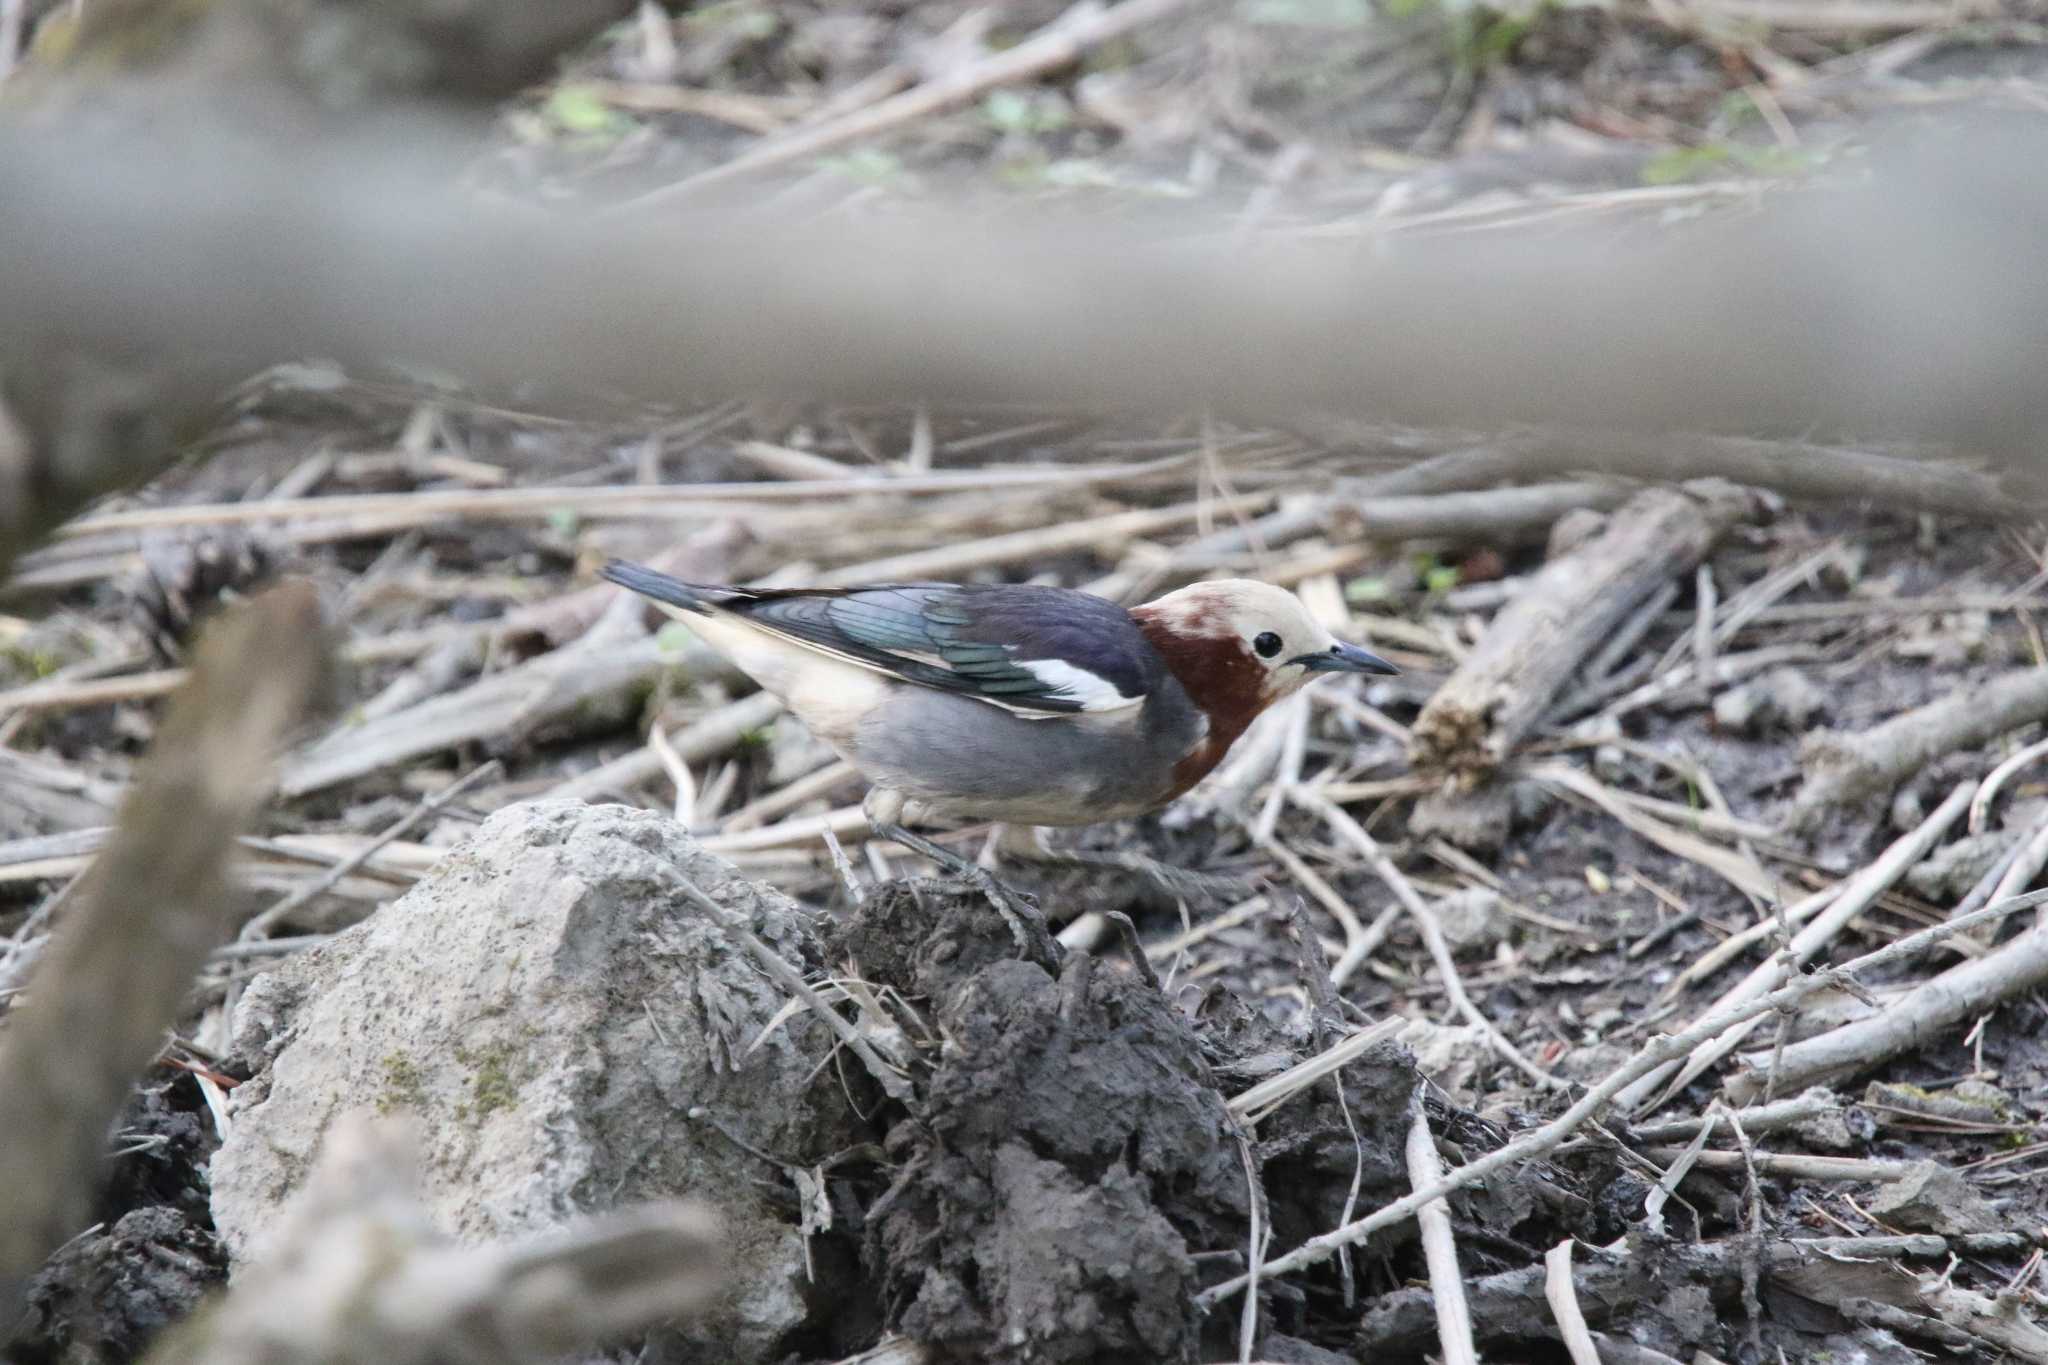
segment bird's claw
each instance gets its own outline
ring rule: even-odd
[[[1033,898],[1006,885],[985,869],[975,867],[966,879],[1004,918],[1021,953],[1027,957],[1033,956],[1049,932]]]
[[[934,862],[981,895],[1004,918],[1023,957],[1029,958],[1049,956],[1050,933],[1033,897],[1004,884],[988,870],[939,845],[894,823],[870,821],[873,832]]]

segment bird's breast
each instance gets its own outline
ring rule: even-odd
[[[1166,799],[1173,800],[1190,790],[1218,766],[1237,737],[1234,733],[1228,734],[1218,731],[1212,731],[1199,738],[1173,766],[1171,790]]]

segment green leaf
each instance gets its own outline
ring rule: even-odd
[[[1344,595],[1347,602],[1353,604],[1386,602],[1392,595],[1391,587],[1383,576],[1363,576],[1352,580],[1345,586]]]
[[[894,154],[875,148],[862,148],[842,155],[822,158],[819,163],[820,167],[861,182],[880,185],[889,183],[899,177],[902,171],[901,162]]]
[[[566,132],[587,136],[613,135],[631,126],[630,119],[606,103],[595,89],[587,85],[568,83],[557,87],[543,106],[543,113],[552,123]]]
[[[1728,169],[1733,154],[1726,145],[1708,144],[1699,147],[1671,149],[1651,158],[1642,168],[1640,178],[1645,185],[1654,186],[1681,184]]]
[[[984,119],[997,131],[1013,134],[1055,133],[1071,124],[1071,113],[1064,100],[1049,92],[1037,95],[1016,89],[1004,88],[992,91],[984,98],[981,108]]]
[[[1240,0],[1237,15],[1246,22],[1279,26],[1314,28],[1352,28],[1364,26],[1373,17],[1369,0]]]
[[[1033,113],[1031,101],[1026,95],[1013,89],[996,89],[984,98],[982,109],[983,116],[991,126],[1002,132],[1015,133],[1031,131]]]

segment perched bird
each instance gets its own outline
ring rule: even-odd
[[[1398,669],[1364,649],[1337,640],[1286,590],[1247,579],[1202,581],[1130,609],[1091,594],[1048,586],[909,583],[846,589],[751,589],[686,583],[642,566],[613,560],[602,577],[656,601],[775,696],[874,785],[864,805],[872,830],[970,878],[1022,934],[1015,897],[981,869],[903,828],[906,808],[945,818],[1068,827],[1134,816],[1164,806],[1207,775],[1261,711],[1327,672],[1394,674]]]

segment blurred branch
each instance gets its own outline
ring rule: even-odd
[[[457,186],[478,129],[461,115],[522,88],[570,45],[630,8],[629,0],[464,0],[424,8],[401,0],[222,0],[204,7],[103,0],[48,24],[35,62],[9,82],[25,107],[0,134],[0,484],[0,569],[94,495],[154,473],[211,418],[223,387],[278,362],[321,355],[355,368],[425,365],[486,389],[683,401],[723,393],[859,402],[1025,400],[1082,408],[1205,409],[1284,424],[1306,412],[1479,429],[1538,423],[1575,434],[1503,442],[1434,470],[1462,488],[1590,470],[1669,480],[1715,474],[1811,497],[1875,497],[1931,510],[2024,517],[2048,504],[2037,457],[2048,414],[2036,360],[2048,343],[2048,274],[2025,267],[2048,228],[2048,182],[2010,172],[2048,156],[2043,130],[1984,117],[1894,134],[1847,174],[1772,193],[1752,209],[1622,238],[1606,222],[1542,235],[1384,233],[1374,226],[1251,242],[1196,211],[1151,220],[894,214],[794,223],[736,202],[701,211],[555,216]],[[1990,471],[1867,455],[1813,443],[1810,432],[1930,444],[1993,457]],[[1167,0],[1132,0],[1079,18],[1119,26],[1171,7]]]
[[[1459,492],[1508,480],[1604,473],[1675,484],[1707,476],[1770,489],[1794,498],[1816,501],[1861,501],[1998,520],[2017,512],[1997,475],[1950,460],[1906,458],[1799,441],[1774,441],[1684,433],[1638,434],[1592,431],[1520,433],[1454,451],[1357,482],[1350,492],[1362,501]],[[1337,444],[1372,439],[1370,431],[1336,420],[1292,422],[1294,428]]]
[[[738,392],[845,401],[1026,399],[1089,408],[1202,409],[1283,421],[1309,410],[1479,430],[1522,422],[1585,428],[1776,435],[1794,445],[1695,449],[1679,465],[1690,474],[1733,459],[1824,465],[1809,432],[1934,442],[2004,458],[2007,484],[1967,481],[1971,506],[2018,507],[2042,490],[2033,469],[2009,479],[2048,428],[2048,394],[2032,361],[2048,343],[2048,273],[2013,267],[2048,230],[2048,182],[2009,174],[2048,155],[2043,133],[1977,121],[1947,140],[1930,133],[1871,152],[1867,175],[1782,191],[1747,212],[1617,240],[1610,226],[1547,232],[1539,243],[1506,235],[1395,236],[1368,252],[1353,238],[1237,243],[1196,216],[1165,224],[1174,235],[1108,219],[915,215],[793,223],[735,207],[679,216],[551,217],[453,190],[441,162],[403,150],[419,137],[393,126],[379,140],[308,137],[264,147],[199,139],[83,151],[59,131],[0,143],[0,235],[10,246],[0,286],[0,336],[69,338],[84,351],[221,356],[251,371],[281,359],[320,354],[350,365],[427,364],[482,385],[673,399]],[[1599,466],[1627,468],[1640,447],[1624,437]]]
[[[145,159],[167,149],[148,145],[169,126],[186,140],[174,161],[273,157],[270,173],[290,178],[292,157],[337,129],[376,126],[430,140],[411,143],[415,164],[454,167],[467,125],[450,115],[465,106],[480,113],[547,73],[564,51],[632,10],[632,0],[449,0],[426,6],[407,0],[220,0],[171,6],[159,0],[97,0],[50,17],[38,30],[34,61],[9,77],[6,142],[23,147],[64,145],[64,155]],[[146,478],[170,462],[212,417],[223,389],[271,363],[303,354],[295,349],[257,353],[206,328],[127,336],[120,327],[72,329],[58,316],[32,319],[0,303],[0,579],[20,554],[97,494]],[[261,233],[244,235],[231,205],[202,232],[217,246],[257,251],[235,289],[264,288]],[[87,253],[128,254],[153,235],[145,221],[103,222],[103,230],[141,232],[125,243],[96,233]],[[4,266],[9,283],[27,282],[41,267],[15,257]],[[154,269],[181,270],[176,260],[145,249]]]
[[[109,1130],[136,1079],[156,1053],[206,955],[229,935],[228,865],[236,839],[269,795],[275,756],[326,692],[332,652],[316,597],[305,584],[285,584],[222,617],[201,642],[188,680],[173,697],[155,743],[124,802],[114,838],[89,872],[0,1039],[0,1093],[6,1096],[8,1121],[0,1149],[0,1323],[24,1277],[83,1223]]]
[[[416,1192],[415,1161],[401,1123],[356,1113],[337,1119],[322,1142],[325,1156],[288,1208],[266,1255],[242,1273],[225,1297],[172,1332],[148,1358],[149,1365],[410,1365],[449,1362],[537,1365],[641,1331],[701,1306],[719,1286],[720,1240],[716,1219],[700,1205],[654,1203],[598,1216],[527,1240],[462,1248],[435,1229]]]

